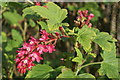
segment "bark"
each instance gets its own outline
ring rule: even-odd
[[[118,42],[117,43],[117,55],[120,56],[120,2],[118,3],[117,14],[117,38]]]
[[[114,3],[112,7],[111,22],[111,31],[110,33],[115,39],[116,35],[116,26],[117,14],[117,3]]]

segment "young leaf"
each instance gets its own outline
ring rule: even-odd
[[[85,25],[82,29],[79,29],[78,34],[77,41],[82,45],[84,50],[87,52],[91,49],[91,43],[94,38],[96,35],[94,31],[87,27],[89,26]]]
[[[111,50],[111,46],[109,41],[112,39],[112,36],[107,33],[103,32],[102,32],[98,34],[93,41],[99,45],[103,50],[110,51]]]
[[[97,55],[94,53],[88,53],[89,55],[95,58]]]
[[[72,61],[74,62],[78,62],[80,65],[82,62],[83,58],[82,54],[78,48],[75,48],[75,50],[77,53],[77,57],[73,58]]]
[[[18,41],[16,42],[22,43],[23,40],[21,35],[17,30],[13,29],[12,29],[11,33],[12,31],[12,36],[13,40]]]
[[[118,78],[119,73],[118,72],[118,59],[116,57],[116,50],[115,43],[111,43],[110,45],[112,46],[111,49],[111,51],[104,51],[102,55],[101,53],[101,55],[103,59],[103,63],[102,61],[101,68],[99,70],[99,74],[101,75],[105,75],[105,73],[108,77],[109,78]]]
[[[57,76],[58,80],[60,79],[58,78],[75,78],[75,76],[71,69],[65,68],[61,69],[63,70],[62,73]]]
[[[34,66],[31,71],[30,70],[26,76],[26,78],[37,78],[46,79],[50,77],[50,72],[55,71],[52,69],[53,68],[45,64],[39,64],[35,66]]]

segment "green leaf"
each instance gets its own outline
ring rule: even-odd
[[[13,48],[13,41],[11,40],[7,40],[8,42],[7,41],[7,46],[5,48],[6,51],[11,51]]]
[[[31,27],[35,27],[36,24],[35,23],[32,19],[29,20],[29,24]]]
[[[50,72],[55,71],[52,69],[53,68],[45,64],[39,64],[35,66],[34,66],[31,71],[30,70],[26,76],[26,78],[35,78],[46,79],[50,77]]]
[[[82,45],[84,50],[87,52],[89,52],[91,48],[91,43],[94,38],[96,35],[94,31],[87,27],[89,26],[85,25],[82,29],[79,29],[78,34],[77,41]]]
[[[18,31],[14,29],[12,29],[12,32],[11,30],[13,40],[9,39],[7,40],[7,44],[5,48],[6,51],[10,51],[14,48],[19,47],[19,46],[22,42],[22,40],[23,42],[22,37]]]
[[[6,41],[8,41],[6,46],[5,49],[7,51],[12,51],[13,48],[18,47],[19,47],[19,46],[21,43],[14,40],[9,39]]]
[[[79,49],[75,47],[75,51],[77,52],[77,56],[81,57],[81,59],[83,59],[82,54]]]
[[[71,60],[74,62],[79,62],[77,63],[82,64],[82,59],[80,57],[76,57]]]
[[[21,43],[17,41],[13,40],[12,39],[12,44],[13,48],[18,47],[19,47],[19,46]]]
[[[7,6],[7,2],[4,2],[0,1],[0,6],[2,7],[6,7]]]
[[[107,33],[103,32],[102,32],[98,34],[93,41],[99,45],[103,50],[110,51],[111,49],[111,45],[109,41],[112,40],[112,36]]]
[[[49,12],[52,17],[52,19],[55,19],[55,21],[62,22],[67,16],[66,15],[68,14],[66,9],[62,9],[54,3],[52,2],[50,2],[46,5],[48,6],[48,10],[51,12]]]
[[[79,78],[84,78],[82,79],[86,78],[92,78],[92,80],[96,80],[93,78],[95,78],[92,74],[86,73],[82,73],[84,74],[80,74],[76,77]],[[88,79],[86,79],[86,80],[87,80]]]
[[[101,52],[102,59],[103,57],[103,63],[102,61],[101,68],[99,70],[99,74],[101,75],[105,75],[105,73],[108,77],[109,78],[118,78],[119,73],[118,72],[118,59],[116,57],[116,50],[115,43],[111,43],[112,48],[111,51],[104,51],[103,54]]]
[[[55,67],[55,71],[60,72],[62,71],[60,70],[66,67],[64,66],[60,66],[56,68]]]
[[[0,33],[2,34],[2,42],[6,42],[7,40],[7,36],[5,32]]]
[[[62,71],[62,73],[57,76],[58,80],[60,78],[75,78],[75,76],[71,69],[65,68],[63,68]]]
[[[9,21],[11,25],[17,26],[21,25],[19,23],[19,21],[23,20],[22,16],[16,12],[9,12],[7,11],[3,13],[4,18],[8,20]]]
[[[75,49],[77,53],[77,57],[73,58],[72,61],[75,62],[79,62],[77,63],[82,64],[83,57],[82,54],[79,49],[75,47]]]
[[[48,29],[51,31],[58,30],[58,29],[62,22],[67,16],[66,17],[67,13],[67,10],[66,9],[62,9],[54,3],[52,2],[48,2],[47,5],[48,8],[47,8],[40,6],[34,6],[30,7],[31,9],[39,15],[44,18],[45,18],[49,19],[47,21]]]
[[[21,35],[17,30],[13,29],[12,28],[12,32],[11,30],[13,40],[18,41],[16,42],[22,43],[23,40]]]
[[[61,69],[66,67],[64,66],[60,66],[56,68],[55,67],[54,72],[50,73],[52,74],[50,78],[55,78],[61,73]]]
[[[95,58],[97,55],[98,54],[92,53],[87,53],[90,55]]]
[[[69,26],[69,24],[67,23],[61,23],[61,26]]]
[[[48,33],[49,31],[48,27],[46,23],[42,21],[36,23],[40,24],[41,28],[46,30]]]
[[[97,28],[92,28],[94,27],[90,28],[97,34],[101,33],[100,32]]]

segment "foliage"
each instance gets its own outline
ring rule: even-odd
[[[26,73],[21,76],[26,80],[30,78],[40,79],[43,80],[47,80],[50,78],[58,80],[58,79],[67,78],[75,78],[75,79],[79,78],[83,78],[87,80],[89,78],[93,79],[102,77],[106,77],[107,79],[112,78],[119,78],[118,64],[118,60],[116,57],[116,47],[115,43],[117,40],[112,37],[109,33],[105,32],[101,32],[90,24],[85,24],[84,21],[91,20],[92,22],[96,22],[101,15],[98,4],[96,2],[92,3],[84,3],[87,4],[83,7],[79,9],[83,11],[82,13],[85,14],[83,10],[87,10],[91,12],[89,13],[93,13],[91,18],[91,15],[86,11],[86,15],[82,16],[81,14],[77,14],[79,15],[79,19],[75,20],[75,24],[79,24],[75,26],[70,26],[73,28],[68,28],[70,27],[69,23],[67,23],[66,19],[68,15],[68,13],[67,9],[63,9],[56,4],[52,2],[44,3],[41,4],[46,6],[40,6],[28,3],[19,3],[20,4],[16,6],[22,9],[20,10],[24,13],[19,12],[19,8],[13,8],[17,3],[13,3],[9,2],[7,3],[2,4],[4,10],[2,14],[3,16],[3,26],[4,28],[2,32],[3,54],[4,63],[3,68],[3,78],[13,78],[22,75],[16,70],[21,67],[21,63],[19,62],[25,63],[24,68],[28,67],[26,68],[27,72],[25,71],[18,71]],[[90,68],[88,69],[94,68],[94,65],[96,70],[94,74],[90,72],[87,72],[86,67]],[[94,43],[100,47],[99,53],[94,53],[95,47]],[[71,11],[77,10],[77,8],[69,5],[68,8]],[[65,44],[69,42],[70,43],[68,51],[65,47]],[[34,38],[29,39],[30,35],[36,37]],[[30,66],[31,60],[35,65]],[[98,77],[97,75],[96,77],[95,73],[99,73]],[[97,59],[99,57],[101,58],[98,62]],[[17,54],[14,52],[16,51],[20,52]],[[21,51],[21,52],[16,48],[18,48],[23,51]],[[38,51],[39,48],[39,53],[33,53]],[[22,44],[24,44],[22,48],[20,48]],[[93,15],[94,13],[95,17],[93,19]],[[38,58],[40,58],[43,57],[43,60]],[[61,50],[62,47],[65,50]],[[39,54],[41,50],[42,50],[41,54]],[[19,55],[20,61],[18,59],[17,61]],[[25,51],[29,51],[25,53],[24,54]],[[27,59],[26,56],[28,56],[29,57]],[[38,45],[42,45],[42,47],[40,46]],[[22,58],[26,58],[26,60],[24,59]],[[18,66],[20,67],[16,67],[16,65]],[[8,26],[10,27],[5,27]],[[39,55],[40,57],[37,56]],[[23,62],[21,61],[24,60]],[[7,64],[8,66],[5,65]]]

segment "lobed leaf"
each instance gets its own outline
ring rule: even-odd
[[[82,29],[79,29],[78,34],[77,41],[82,45],[84,50],[87,52],[89,52],[89,51],[91,48],[91,43],[94,38],[96,35],[94,31],[87,27],[89,26],[85,25]]]
[[[103,50],[110,51],[111,49],[111,43],[109,42],[112,38],[112,36],[107,33],[103,32],[102,32],[98,34],[93,41],[99,45]]]
[[[103,63],[102,61],[101,68],[99,70],[99,74],[101,75],[105,75],[105,73],[108,77],[109,78],[118,78],[119,73],[118,72],[118,59],[116,57],[116,50],[115,43],[111,43],[111,47],[112,45],[111,50],[112,51],[105,51],[102,53],[101,54],[101,55],[103,59]]]
[[[67,68],[63,68],[63,69],[62,73],[57,76],[57,79],[59,80],[59,78],[75,78],[75,76],[72,70]]]
[[[50,31],[58,30],[59,26],[61,26],[62,22],[67,16],[66,17],[67,13],[67,10],[66,9],[62,9],[54,3],[50,2],[48,2],[46,6],[49,8],[47,8],[40,6],[33,6],[29,8],[24,9],[23,12],[24,12],[23,16],[27,15],[28,14],[32,14],[34,13],[33,12],[36,13],[42,17],[43,18],[49,19],[47,21],[47,23],[48,27],[47,25],[46,28],[47,26]],[[33,11],[32,13],[31,11],[32,11]]]
[[[29,71],[25,78],[33,78],[46,79],[50,77],[50,72],[55,71],[52,69],[53,68],[45,64],[39,64],[35,66],[34,66],[31,71]]]

